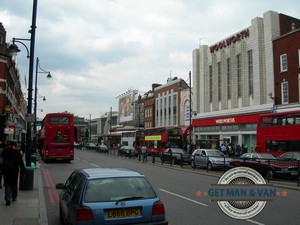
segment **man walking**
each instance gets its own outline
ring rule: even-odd
[[[25,172],[25,167],[21,154],[19,150],[17,150],[15,146],[9,145],[3,149],[2,155],[3,161],[2,165],[2,169],[4,181],[5,192],[5,196],[6,206],[10,205],[11,201],[16,201],[18,193],[18,176],[20,171],[20,176],[24,176]]]

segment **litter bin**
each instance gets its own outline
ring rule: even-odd
[[[32,164],[33,162],[36,167],[37,156],[35,155],[31,155],[31,157],[30,157]]]
[[[26,166],[25,169],[25,177],[21,176],[20,175],[19,186],[19,190],[33,190],[34,174],[35,167],[31,166],[31,167]]]

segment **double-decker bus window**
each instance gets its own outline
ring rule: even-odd
[[[54,143],[68,143],[69,141],[69,137],[67,136],[55,136],[54,139]]]
[[[69,119],[68,117],[60,116],[51,116],[50,119],[50,124],[54,125],[61,124],[69,124]]]

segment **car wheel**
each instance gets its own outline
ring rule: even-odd
[[[191,162],[191,167],[194,168],[196,167],[195,161],[193,159]]]
[[[210,162],[208,162],[207,167],[208,170],[212,170],[213,168],[212,163]]]
[[[275,177],[275,173],[273,169],[269,169],[267,172],[267,176],[269,179],[273,179]]]
[[[60,223],[63,225],[65,225],[65,223],[62,213],[61,207],[60,206],[59,215]]]

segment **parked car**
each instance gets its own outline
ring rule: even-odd
[[[195,149],[191,156],[191,166],[194,168],[198,166],[199,167],[204,167],[208,169],[208,170],[217,169],[224,169],[229,168],[229,163],[230,163],[232,159],[225,155],[219,150],[213,149]]]
[[[121,146],[119,149],[119,155],[121,156],[132,157],[136,157],[138,156],[138,152],[133,148],[135,147],[125,146]]]
[[[98,146],[97,151],[103,153],[108,153],[109,151],[108,147],[106,145],[102,144]]]
[[[70,175],[65,184],[61,183],[56,184],[56,188],[62,190],[59,196],[59,209],[60,221],[64,224],[73,225],[104,224],[144,224],[163,225],[168,224],[165,217],[165,210],[164,205],[144,175],[132,170],[116,168],[88,168],[86,169],[77,169]]]
[[[285,153],[284,153],[278,157],[278,159],[287,160],[300,160],[300,152],[287,152]]]
[[[162,152],[161,157],[160,155],[161,161],[162,163],[167,162],[171,162],[175,164],[180,164],[182,159],[182,163],[190,163],[190,156],[187,152],[180,148],[168,148]]]
[[[98,148],[98,147],[95,143],[89,142],[90,143],[86,143],[85,146],[87,150],[97,150]]]
[[[230,166],[234,167],[241,166],[249,167],[256,170],[257,171],[263,176],[271,178],[279,176],[282,177],[287,178],[293,177],[298,175],[298,167],[297,162],[291,162],[287,160],[280,160],[271,154],[265,153],[244,153],[244,154],[239,157],[239,158],[234,160],[230,162]]]

